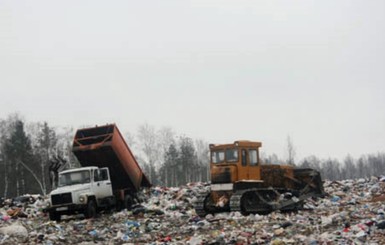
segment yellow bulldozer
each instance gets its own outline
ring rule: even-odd
[[[244,214],[255,213],[268,213],[277,210],[288,211],[302,208],[305,200],[312,197],[320,197],[324,196],[324,191],[320,173],[313,169],[297,168],[291,165],[284,165],[262,164],[260,158],[259,149],[262,145],[262,142],[242,141],[236,141],[231,144],[222,144],[218,145],[210,144],[210,162],[211,182],[210,191],[206,192],[200,193],[195,204],[195,210],[198,215],[203,217],[209,213],[213,213],[231,211],[238,211]]]

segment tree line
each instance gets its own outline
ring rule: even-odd
[[[136,134],[130,133],[126,133],[126,141],[134,153],[136,158],[149,179],[154,185],[173,186],[183,185],[190,182],[205,182],[209,180],[209,154],[208,143],[201,139],[195,139],[182,135],[177,135],[170,127],[163,127],[158,129],[148,124],[144,124],[139,126]]]
[[[29,193],[47,194],[56,187],[58,171],[81,166],[72,152],[72,145],[75,129],[70,127],[59,128],[50,126],[47,122],[27,122],[18,114],[14,114],[0,120],[0,197],[14,197]],[[171,129],[166,127],[159,129],[144,123],[138,129],[136,133],[125,133],[124,137],[142,169],[153,185],[178,186],[191,182],[204,181],[209,181],[208,144],[202,140],[194,140],[186,136],[176,134]]]
[[[330,159],[332,158],[321,160],[314,156],[307,157],[300,162],[299,167],[307,167],[316,169],[320,172],[322,177],[326,179],[333,180],[355,179],[360,178],[368,178],[372,176],[385,176],[385,153],[379,153],[363,155],[357,159],[355,159],[349,155],[345,157],[343,161],[341,162],[336,159]]]
[[[35,193],[46,194],[53,188],[52,181],[58,177],[52,174],[63,169],[76,166],[76,161],[70,153],[71,146],[70,137],[70,133],[73,129],[64,128],[60,130],[56,130],[48,125],[46,122],[40,123],[30,123],[26,124],[19,114],[14,114],[5,119],[0,119],[0,195],[6,197],[13,197],[28,193]]]
[[[55,188],[55,182],[58,172],[66,169],[80,166],[72,152],[72,142],[76,129],[69,127],[54,127],[45,122],[27,122],[18,114],[14,114],[0,120],[0,196],[7,197],[13,197],[29,193],[37,193],[45,195]],[[210,180],[209,163],[209,144],[201,139],[193,139],[184,135],[177,135],[171,128],[165,127],[158,129],[148,124],[144,124],[139,126],[136,132],[125,132],[124,137],[146,175],[154,185],[171,186],[177,186],[184,185],[190,182],[205,182]],[[319,170],[323,178],[333,180],[364,178],[372,176],[378,176],[385,173],[385,153],[377,153],[362,156],[358,159],[354,159],[350,156],[346,157],[343,162],[333,159],[322,160],[314,156],[306,157],[297,163],[297,167],[313,168]],[[262,157],[262,162],[269,164],[294,164],[295,151],[290,138],[288,138],[288,160],[284,161],[279,159],[276,154]]]

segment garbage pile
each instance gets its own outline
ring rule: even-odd
[[[132,210],[124,210],[120,212],[101,213],[97,219],[85,219],[81,217],[72,216],[64,217],[60,223],[50,221],[47,215],[42,211],[47,202],[40,196],[26,196],[11,200],[3,200],[0,209],[0,244],[155,244],[272,244],[276,245],[289,244],[385,244],[385,178],[378,178],[374,177],[369,179],[348,180],[340,181],[325,181],[324,186],[327,196],[322,199],[311,199],[306,201],[304,210],[290,213],[275,212],[267,215],[253,214],[245,216],[237,212],[210,214],[203,218],[196,215],[193,205],[198,192],[210,186],[204,183],[194,183],[178,188],[155,187],[142,193],[147,197],[147,201],[139,205],[134,206]]]

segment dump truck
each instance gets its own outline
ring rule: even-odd
[[[84,214],[85,218],[95,217],[98,211],[104,209],[108,210],[125,208],[130,209],[134,202],[140,202],[138,194],[141,188],[149,187],[152,185],[141,169],[129,147],[124,140],[119,130],[115,124],[86,128],[77,130],[73,141],[72,150],[82,167],[66,170],[59,173],[58,184],[58,188],[54,190],[50,193],[50,205],[47,211],[51,220],[60,221],[61,215],[80,214]]]
[[[202,191],[197,198],[195,205],[195,210],[198,215],[203,217],[210,213],[224,212],[229,211],[238,211],[244,214],[255,213],[265,214],[277,210],[288,211],[302,208],[305,200],[314,197],[320,197],[324,196],[324,192],[323,185],[320,173],[316,170],[305,168],[296,168],[290,165],[261,164],[259,149],[262,145],[262,142],[242,141],[235,141],[234,143],[228,144],[210,144],[210,163],[211,183],[209,191]]]

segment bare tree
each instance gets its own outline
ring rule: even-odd
[[[159,176],[163,182],[166,186],[170,186],[172,185],[172,181],[175,181],[175,175],[172,175],[175,173],[175,169],[173,169],[172,165],[176,158],[174,157],[175,159],[170,158],[170,156],[165,157],[171,153],[169,151],[171,146],[175,148],[175,134],[173,130],[169,127],[162,127],[157,133],[158,140],[159,158],[161,162],[162,160],[161,166],[157,166],[160,168],[156,170],[158,170]]]
[[[354,159],[349,155],[344,159],[343,174],[344,174],[343,178],[346,179],[353,179],[357,177],[357,167],[355,166]]]
[[[303,159],[301,165],[299,165],[303,168],[311,168],[317,170],[321,170],[321,160],[316,157],[317,156],[312,155]]]
[[[136,140],[135,135],[130,132],[127,132],[123,135],[125,135],[125,140],[130,149],[132,150],[137,144]]]
[[[29,134],[37,136],[31,136],[35,150],[35,153],[39,160],[41,176],[42,180],[41,180],[44,191],[42,191],[46,194],[48,182],[47,184],[48,166],[50,161],[55,153],[57,149],[57,138],[55,130],[53,128],[49,127],[47,122],[42,123],[37,123],[37,127],[34,131]]]
[[[49,171],[49,175],[51,186],[52,190],[53,189],[57,188],[58,184],[58,176],[60,171],[62,171],[67,168],[68,164],[68,161],[63,158],[59,155],[54,155],[50,161]]]
[[[267,156],[266,155],[265,153],[262,153],[261,160],[264,164],[274,164],[276,165],[280,164],[284,164],[284,160],[281,160],[278,156],[278,155],[274,153]]]
[[[57,157],[59,156],[67,162],[67,167],[70,168],[78,167],[81,165],[80,164],[75,156],[72,152],[72,146],[74,134],[75,131],[73,127],[64,127],[60,128],[56,128],[57,142],[54,154],[52,154],[52,157]],[[54,159],[49,159],[52,160]]]
[[[333,180],[339,180],[341,176],[340,175],[340,163],[336,160],[330,159],[330,158],[323,162],[321,172],[322,176],[326,179]]]
[[[155,173],[156,165],[160,159],[159,156],[160,156],[159,151],[157,135],[154,127],[149,125],[150,124],[144,124],[139,127],[138,134],[139,147],[144,154],[145,160],[145,162],[147,166],[148,175],[151,182],[154,183],[155,179]],[[145,168],[146,170],[146,165]]]
[[[32,169],[27,166],[29,165],[26,165],[23,161],[19,161],[19,162],[23,167],[29,171],[29,172],[34,178],[39,185],[42,193],[44,195],[48,194],[46,193],[46,189],[45,187],[42,183],[42,182],[37,176]]]
[[[369,177],[371,176],[370,169],[368,169],[368,161],[367,157],[363,156],[361,156],[357,161],[357,168],[359,173],[360,173],[359,177]]]
[[[2,163],[4,168],[3,168],[2,172],[4,175],[2,176],[4,180],[4,189],[3,196],[6,197],[8,192],[8,187],[9,183],[8,179],[7,162],[5,159],[5,157],[2,153],[0,156],[0,163]]]
[[[166,152],[167,152],[168,148],[171,144],[175,144],[175,134],[173,130],[169,127],[163,127],[157,131],[157,141],[158,147],[160,152],[158,153],[160,154],[159,159],[163,159]]]
[[[291,138],[289,134],[287,137],[287,164],[291,165],[295,165],[295,159],[296,151]]]
[[[201,139],[200,139],[195,140],[196,157],[197,165],[199,168],[199,172],[198,181],[208,181],[210,178],[210,168],[209,149],[209,144],[203,140]]]

